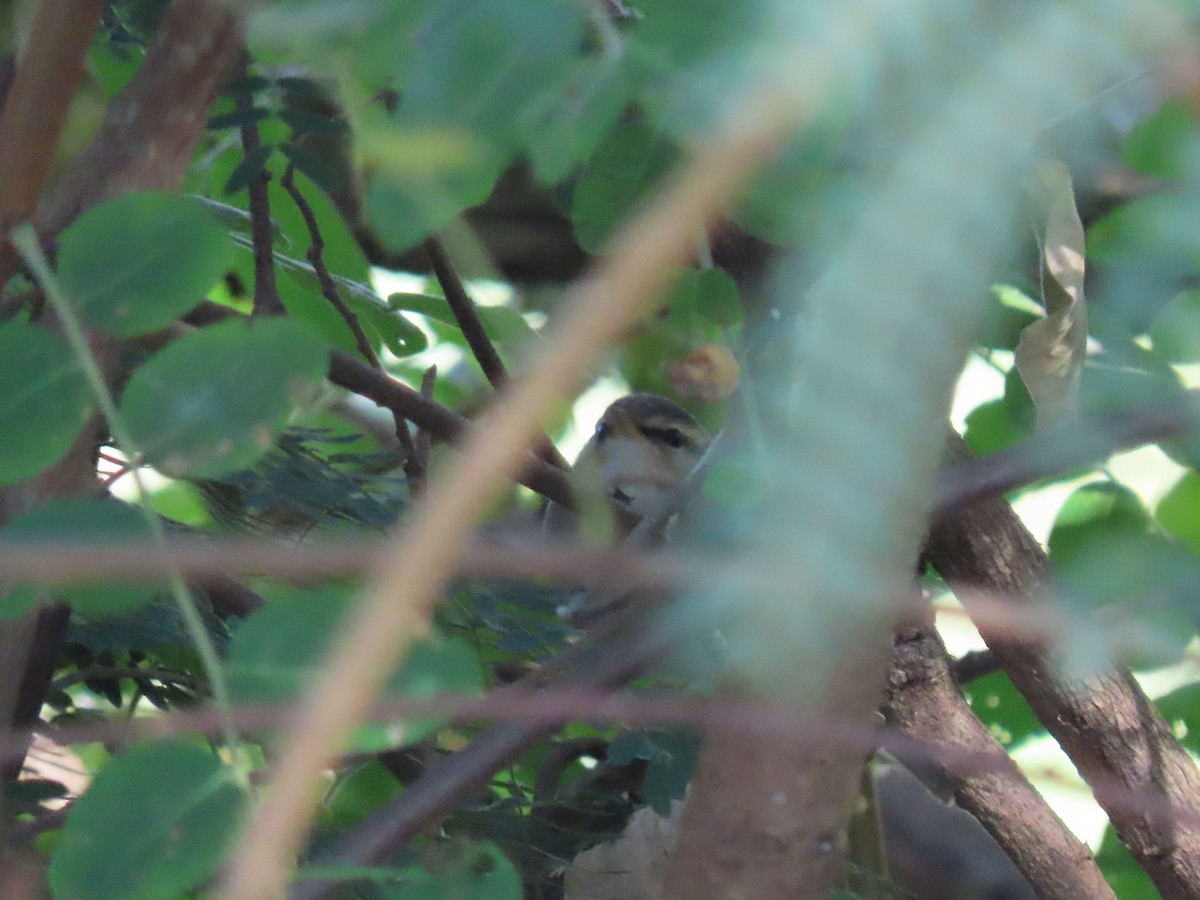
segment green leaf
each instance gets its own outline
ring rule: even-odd
[[[1200,558],[1200,473],[1189,471],[1179,481],[1166,496],[1164,496],[1155,509],[1155,516],[1160,525],[1169,533],[1184,543],[1196,555]]]
[[[1163,717],[1172,728],[1177,738],[1183,746],[1193,753],[1200,753],[1200,683],[1192,683],[1179,688],[1155,701]]]
[[[1155,317],[1150,324],[1149,332],[1155,353],[1172,363],[1191,363],[1200,361],[1200,291],[1189,290],[1177,294]]]
[[[1153,114],[1136,123],[1125,139],[1122,154],[1124,163],[1149,178],[1180,179],[1193,175],[1200,160],[1200,133],[1194,113],[1182,102],[1170,99]]]
[[[487,336],[498,342],[523,342],[537,335],[517,310],[501,306],[477,306],[476,310]],[[397,293],[388,296],[388,304],[391,309],[415,312],[440,322],[457,327],[458,323],[451,310],[449,304],[444,298],[422,294]]]
[[[1105,830],[1100,847],[1096,854],[1096,862],[1100,867],[1106,880],[1120,900],[1161,900],[1162,896],[1142,867],[1136,861],[1125,846],[1116,835],[1113,828],[1110,824]]]
[[[18,322],[0,323],[0,378],[7,387],[0,399],[0,486],[33,476],[61,458],[71,446],[92,409],[89,389],[85,376],[64,342],[44,329]]]
[[[0,533],[0,540],[7,544],[30,544],[69,547],[73,544],[103,542],[115,545],[149,542],[151,535],[149,526],[135,508],[111,498],[59,500],[36,507],[16,518]],[[0,599],[0,618],[13,618],[36,606],[43,595],[49,593],[56,599],[71,603],[78,615],[103,616],[142,608],[161,590],[161,586],[143,581],[127,583],[113,582],[56,587],[52,592],[21,586]]]
[[[81,316],[88,325],[125,338],[161,329],[198,304],[233,262],[233,246],[228,236],[201,203],[189,197],[155,193],[128,194],[101,204],[83,213],[61,236],[58,275],[67,293],[77,301]]]
[[[670,327],[689,336],[695,343],[720,337],[721,329],[735,327],[741,322],[741,307],[737,285],[729,274],[723,270],[714,268],[705,270],[688,269],[681,274],[666,305],[670,312]]]
[[[367,216],[372,227],[385,244],[397,250],[413,247],[431,233],[443,227],[466,208],[483,203],[491,193],[497,178],[510,158],[505,155],[495,155],[477,161],[468,168],[447,172],[380,172],[372,181],[366,192],[365,201]]]
[[[543,184],[552,185],[560,182],[591,154],[605,134],[616,122],[629,100],[632,87],[624,67],[610,56],[580,60],[568,80],[560,87],[560,100],[548,109],[546,119],[537,123],[531,131],[528,151],[535,175]]]
[[[482,137],[487,143],[512,150],[524,147],[531,128],[548,112],[562,105],[562,91],[568,87],[583,40],[586,19],[583,8],[567,0],[474,0],[470,2],[440,2],[417,32],[417,63],[401,102],[401,120],[417,126],[430,123],[453,124]]]
[[[998,741],[1006,747],[1015,747],[1028,738],[1043,732],[1043,727],[1020,693],[1003,672],[997,672],[971,681],[963,687],[963,692],[971,708]]]
[[[273,145],[263,144],[246,154],[230,175],[224,186],[222,193],[227,196],[237,193],[247,188],[264,170],[268,161],[274,152]]]
[[[422,329],[403,315],[385,308],[373,298],[369,300],[356,294],[349,294],[347,301],[365,327],[372,328],[393,355],[401,358],[421,352],[428,347],[428,339]]]
[[[218,130],[235,127],[241,127],[248,124],[255,124],[269,118],[271,114],[270,110],[259,107],[237,108],[230,112],[211,116],[207,126],[209,130]]]
[[[339,778],[327,801],[327,809],[330,820],[335,827],[345,828],[356,824],[380,806],[402,793],[402,786],[395,776],[377,759],[371,759]]]
[[[586,165],[575,192],[571,213],[577,237],[582,247],[590,252],[599,252],[604,249],[615,227],[629,215],[639,202],[647,198],[664,177],[678,157],[678,149],[669,139],[644,122],[621,122],[608,133]]]
[[[209,748],[185,741],[177,740],[138,745],[111,760],[72,807],[50,862],[49,882],[56,900],[160,900],[195,887],[211,876],[221,862],[240,818],[245,799],[230,768],[222,764]]]
[[[210,476],[245,467],[270,450],[294,409],[311,398],[327,369],[327,350],[306,326],[283,318],[253,322],[229,321],[183,337],[156,354],[131,377],[120,406],[137,447],[156,468],[169,475]]]
[[[967,415],[964,438],[976,456],[984,456],[1020,443],[1030,437],[1029,431],[1018,428],[1013,422],[1007,406],[1001,397],[978,406]]]
[[[1048,541],[1049,554],[1058,566],[1068,566],[1090,541],[1117,532],[1129,534],[1144,534],[1150,531],[1150,516],[1140,498],[1125,486],[1109,482],[1098,482],[1082,486],[1073,492],[1061,508]]]
[[[351,606],[346,591],[321,590],[289,595],[260,609],[239,626],[232,639],[228,656],[230,689],[234,699],[243,702],[276,702],[294,698],[309,688]],[[482,673],[474,651],[461,641],[450,639],[425,639],[414,644],[407,657],[388,682],[389,692],[413,696],[429,696],[444,692],[478,693],[482,687]],[[360,729],[353,746],[360,750],[380,750],[417,739],[434,728],[437,723],[406,721],[402,727],[390,725],[369,725]]]

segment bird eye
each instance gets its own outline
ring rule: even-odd
[[[602,442],[610,436],[611,432],[611,426],[606,422],[602,421],[597,423],[594,434],[597,442]]]

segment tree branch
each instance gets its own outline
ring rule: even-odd
[[[284,307],[277,288],[268,184],[271,176],[265,167],[252,178],[247,186],[255,280],[253,302],[253,314],[259,316],[283,313]],[[240,128],[241,141],[245,158],[250,158],[261,150],[262,145],[257,122],[248,119]],[[248,89],[238,93],[235,105],[245,113],[253,108],[253,93]],[[242,78],[248,77],[248,67],[244,62],[240,73]]]
[[[294,164],[288,163],[280,184],[289,194],[303,217],[310,236],[310,245],[306,255],[315,272],[322,293],[346,323],[351,332],[360,353],[374,369],[382,371],[382,366],[357,317],[342,297],[324,259],[325,243],[312,208],[294,182],[295,169]]]
[[[485,331],[474,304],[440,241],[435,237],[430,237],[424,243],[425,251],[457,323],[481,369],[491,385],[498,390],[508,381],[508,374],[503,362]],[[550,440],[544,436],[534,451],[540,458],[564,471],[571,467]]]
[[[1040,720],[1070,758],[1111,819],[1118,836],[1165,897],[1200,897],[1200,829],[1197,800],[1200,795],[1200,772],[1128,670],[1121,667],[1091,678],[1067,677],[1041,651],[980,620],[979,632]],[[1053,573],[1048,557],[1003,498],[991,498],[944,512],[932,525],[924,552],[971,613],[975,593],[981,589],[1024,599],[1025,606],[1036,608]],[[947,453],[950,462],[965,463],[974,457],[958,435],[950,434]],[[1164,805],[1168,811],[1149,811],[1144,803],[1132,809],[1125,800],[1133,794]]]
[[[493,387],[498,389],[507,381],[508,375],[505,365],[485,331],[474,305],[439,239],[432,236],[426,239],[423,246],[432,268],[461,331],[486,378]]]
[[[75,160],[67,174],[39,205],[35,221],[39,234],[56,234],[84,210],[105,199],[133,191],[177,188],[185,174],[195,147],[206,128],[212,103],[243,47],[240,18],[232,5],[218,0],[174,0],[137,73],[109,105],[99,129],[88,149]]]
[[[922,741],[946,744],[970,753],[990,753],[1003,760],[1003,769],[965,774],[960,768],[922,758],[912,761],[917,771],[933,769],[939,780],[952,787],[957,804],[977,818],[1032,885],[1038,897],[1048,900],[1101,900],[1114,896],[1087,846],[1074,837],[1035,790],[966,703],[949,673],[945,649],[930,619],[929,625],[903,629],[896,637],[887,691],[890,719],[912,737]]]
[[[43,0],[38,7],[0,117],[0,236],[0,286],[8,281],[17,260],[7,236],[13,227],[31,216],[55,156],[55,150],[72,100],[84,70],[83,63],[90,48],[104,4],[101,0]]]

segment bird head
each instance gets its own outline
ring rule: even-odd
[[[672,401],[654,394],[636,393],[617,400],[608,407],[598,421],[593,434],[576,459],[576,483],[586,505],[587,500],[602,497],[615,515],[619,533],[625,534],[644,518],[661,514],[674,499],[709,444],[709,435],[694,417]]]

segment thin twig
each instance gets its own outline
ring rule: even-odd
[[[457,323],[481,369],[491,385],[498,390],[508,381],[508,373],[504,364],[484,328],[475,305],[439,239],[431,235],[424,243],[424,249]],[[549,439],[543,435],[534,451],[539,457],[565,471],[571,467]]]
[[[254,316],[275,315],[284,311],[276,279],[272,227],[268,187],[271,176],[265,167],[252,178],[247,186],[255,280],[253,303]],[[257,123],[249,119],[239,128],[244,155],[247,159],[258,153],[262,145]],[[238,110],[247,112],[253,108],[253,94],[249,89],[238,93],[235,103]],[[244,79],[248,74],[248,67],[244,63],[240,73]]]
[[[336,384],[361,395],[413,422],[443,442],[459,444],[470,434],[471,421],[415,391],[390,376],[376,371],[345,353],[335,351],[330,354],[329,379]],[[568,508],[576,508],[570,485],[564,472],[529,452],[514,476],[518,482]]]
[[[289,193],[305,221],[310,237],[310,245],[306,255],[315,272],[323,295],[343,318],[353,335],[360,353],[375,369],[382,370],[382,366],[356,315],[345,302],[324,260],[325,243],[313,210],[295,183],[294,176],[295,169],[294,164],[289,163],[281,180],[281,186]]]
[[[414,439],[414,455],[411,469],[405,469],[409,479],[410,491],[415,498],[422,492],[427,471],[431,446],[431,436],[427,430],[418,426],[415,430]],[[420,388],[420,396],[432,402],[437,378],[437,365],[431,365],[423,372]]]
[[[170,536],[164,546],[150,542],[117,543],[101,541],[65,545],[52,541],[39,544],[0,541],[0,569],[8,582],[60,585],[108,579],[131,580],[156,580],[177,570],[204,587],[208,579],[240,574],[296,580],[358,576],[378,566],[390,546],[386,540],[360,535],[351,539],[317,538],[295,543],[257,537]],[[572,585],[604,575],[607,581],[625,587],[680,587],[695,572],[699,578],[715,574],[700,561],[650,553],[632,548],[597,548],[584,542],[549,544],[539,535],[467,539],[456,572],[468,578],[533,578]]]
[[[475,306],[438,237],[430,236],[423,245],[437,279],[459,327],[483,373],[491,385],[498,390],[508,379],[508,374],[505,366],[483,326]]]

